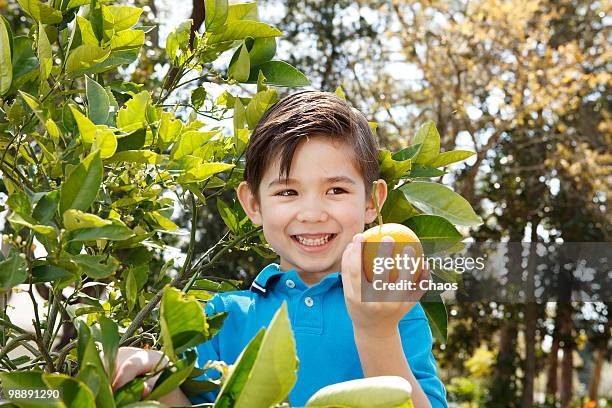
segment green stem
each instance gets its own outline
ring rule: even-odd
[[[377,212],[377,216],[379,228],[382,228],[383,222],[382,216],[379,205],[377,195],[377,187],[378,181],[374,181],[373,183],[372,192],[372,197]]]
[[[27,334],[22,334],[18,336],[11,339],[1,351],[0,349],[0,359],[1,359],[14,349],[20,346],[23,341],[32,340],[34,336],[29,333],[25,333]]]
[[[224,253],[233,248],[240,243],[244,241],[253,235],[261,231],[261,226],[251,231],[238,237],[232,241],[221,250],[207,263],[197,268],[194,268],[195,272],[187,286],[185,288],[185,292],[189,290],[195,281],[195,277],[196,277],[200,274],[214,265]]]
[[[33,294],[32,287],[32,278],[30,277],[29,287],[28,292],[34,309],[34,313],[35,319],[33,320],[33,324],[35,331],[34,341],[35,341],[38,347],[40,352],[45,360],[47,364],[46,371],[51,372],[55,372],[55,367],[51,358],[43,342],[43,336],[40,329],[41,325],[38,310],[38,304],[35,299]]]
[[[55,294],[52,288],[49,289],[51,306],[47,319],[47,327],[44,334],[43,342],[49,350],[52,342],[53,342],[54,336],[52,335],[54,332],[54,328],[58,312],[59,306],[59,297],[61,296],[61,292]]]

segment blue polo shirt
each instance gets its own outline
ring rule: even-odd
[[[299,364],[296,383],[289,395],[291,406],[303,406],[311,395],[324,386],[364,377],[354,338],[352,323],[345,304],[340,273],[332,273],[310,288],[301,280],[296,270],[280,271],[278,264],[270,264],[262,270],[248,290],[220,293],[208,302],[205,309],[207,315],[227,311],[228,315],[219,333],[210,340],[197,346],[198,359],[195,367],[202,368],[210,360],[220,360],[230,364],[235,363],[240,353],[261,327],[267,327],[283,301],[287,302],[289,319],[294,333]],[[444,387],[437,375],[436,362],[432,353],[432,335],[425,313],[419,303],[398,323],[404,351],[411,369],[422,388],[427,395],[433,407],[447,407]],[[190,399],[193,403],[212,402],[217,393],[208,393]]]

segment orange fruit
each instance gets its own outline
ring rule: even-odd
[[[373,243],[381,243],[384,236],[389,236],[394,239],[392,256],[395,260],[398,254],[403,260],[403,252],[406,247],[411,247],[415,253],[414,258],[416,263],[418,258],[422,258],[423,250],[420,241],[416,234],[408,227],[401,224],[393,223],[387,223],[370,228],[363,233],[365,237],[365,244],[363,247],[363,266],[367,281],[371,283],[374,275],[374,259],[379,256],[379,245],[366,245]],[[393,267],[389,274],[389,282],[395,282],[399,274],[398,268]],[[418,280],[423,267],[422,261],[419,261],[417,270],[413,275],[413,282]],[[390,242],[384,245],[391,245]],[[410,262],[409,266],[414,265]]]

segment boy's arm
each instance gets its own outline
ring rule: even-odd
[[[403,350],[398,327],[385,333],[381,332],[373,333],[366,330],[355,328],[354,334],[363,372],[365,377],[369,377],[387,375],[393,375],[402,377],[408,380],[412,387],[412,400],[413,404],[416,408],[425,407],[431,407],[430,401],[418,382],[409,365]]]
[[[382,375],[369,373],[370,368],[365,368],[366,364],[376,370],[383,366],[386,371],[382,372],[387,375],[399,375],[391,371],[395,362],[402,362],[407,361],[411,376],[418,382],[419,387],[427,397],[432,407],[437,408],[447,407],[446,397],[443,382],[438,378],[436,363],[431,350],[433,341],[428,320],[420,304],[416,304],[413,309],[399,324],[399,353],[398,349],[398,343],[394,340],[394,346],[386,345],[384,340],[377,338],[369,339],[355,333],[356,342],[365,376]],[[373,346],[375,350],[371,353],[369,358],[366,355],[368,346]],[[415,387],[412,378],[401,376],[409,380],[413,387],[413,399]],[[374,359],[374,365],[367,363],[370,359]],[[386,350],[382,354],[381,350]]]
[[[398,375],[408,380],[412,386],[412,401],[415,407],[431,407],[430,401],[418,381],[414,373],[414,368],[409,365],[403,346],[408,350],[415,346],[421,349],[425,347],[419,336],[425,337],[429,336],[429,355],[431,352],[431,336],[429,327],[425,319],[425,326],[421,326],[416,330],[412,331],[406,345],[402,345],[402,337],[400,333],[400,321],[417,303],[424,291],[414,291],[410,294],[410,301],[394,301],[390,297],[389,301],[363,302],[361,298],[361,285],[363,277],[362,264],[362,245],[364,238],[362,234],[357,234],[344,252],[342,259],[342,276],[344,295],[348,311],[353,323],[354,335],[363,371],[365,376]],[[413,279],[408,271],[400,271],[400,279]],[[429,279],[428,271],[423,271],[420,279],[424,280]],[[392,238],[384,237],[382,242],[393,242]],[[392,247],[381,245],[381,252]],[[410,250],[407,248],[406,255],[411,256]],[[377,254],[383,257],[393,254]],[[431,375],[435,376],[435,366]],[[419,379],[424,376],[419,372]]]

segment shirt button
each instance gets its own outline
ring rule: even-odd
[[[295,286],[295,282],[292,280],[288,279],[286,282],[286,286],[290,288],[294,288]]]
[[[306,297],[304,300],[305,305],[309,307],[312,307],[314,303],[313,299],[310,297]]]

